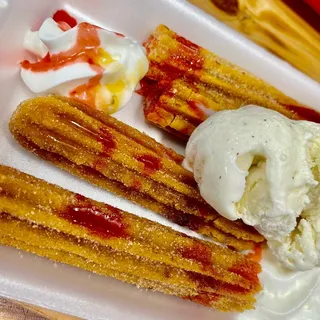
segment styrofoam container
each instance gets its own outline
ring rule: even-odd
[[[39,159],[21,148],[11,136],[8,130],[8,122],[18,103],[24,99],[32,96],[20,79],[18,62],[28,57],[22,46],[24,34],[30,28],[37,29],[46,17],[50,17],[58,9],[65,9],[80,21],[84,20],[125,34],[141,42],[145,40],[157,25],[162,23],[189,39],[255,74],[297,100],[320,110],[320,85],[305,76],[274,56],[195,7],[182,0],[76,0],[72,1],[54,0],[0,0],[0,163],[12,166],[41,178],[92,198],[109,203],[117,207],[171,226],[176,229],[195,235],[146,210],[86,183],[70,175]],[[0,246],[0,295],[35,304],[88,319],[132,320],[157,319],[202,319],[228,320],[236,319],[236,315],[220,313],[177,298],[137,289],[133,286],[111,279],[89,273],[79,269],[56,263],[10,248]],[[159,141],[183,153],[183,147],[169,135],[147,124],[144,120],[141,103],[141,97],[135,95],[127,106],[116,115],[117,118],[149,134]]]

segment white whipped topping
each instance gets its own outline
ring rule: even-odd
[[[28,51],[36,56],[36,57],[43,58],[47,55],[48,51],[48,49],[46,45],[40,40],[38,31],[34,31],[28,30],[24,38],[23,47]],[[53,26],[57,27],[57,31],[63,33],[63,31],[59,28],[58,28],[55,23],[52,23]]]
[[[257,230],[265,236],[272,251],[279,260],[288,268],[300,270],[307,270],[319,265],[320,253],[320,208],[319,204],[320,188],[318,184],[320,177],[318,166],[320,166],[320,125],[305,121],[293,121],[274,111],[255,106],[248,106],[237,110],[218,112],[212,116],[199,126],[191,136],[186,149],[185,167],[193,171],[201,193],[204,199],[222,215],[231,220],[242,219],[246,224],[254,226]]]
[[[315,320],[320,319],[320,268],[315,268],[308,271],[290,271],[284,268],[279,264],[268,250],[265,250],[263,256],[261,263],[263,270],[259,276],[264,290],[257,296],[257,302],[255,306],[255,310],[245,312],[236,316],[236,320]]]
[[[96,107],[109,113],[112,113],[122,108],[130,99],[138,83],[148,70],[148,61],[146,57],[145,50],[141,45],[127,38],[101,28],[96,28],[100,42],[99,49],[99,53],[94,62],[96,66],[104,68],[99,78],[94,86],[89,83],[100,73],[88,63],[84,62],[76,62],[64,65],[62,67],[41,72],[26,68],[22,66],[21,71],[21,77],[31,91],[42,94],[51,93],[69,96],[71,92],[80,86],[88,84],[90,85],[90,94],[94,96],[94,103]],[[76,45],[79,33],[79,25],[66,31],[62,31],[54,20],[50,18],[45,20],[39,30],[35,32],[27,31],[24,41],[25,49],[34,54],[40,60],[45,57],[48,53],[52,56],[66,52]],[[88,91],[85,91],[76,97],[88,103],[88,99],[89,95]]]

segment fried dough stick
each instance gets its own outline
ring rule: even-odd
[[[257,275],[260,270],[259,264],[233,251],[214,244],[201,241],[176,232],[169,228],[143,218],[138,217],[105,204],[97,202],[47,183],[41,180],[8,167],[0,166],[0,243],[14,246],[54,260],[66,263],[144,287],[179,296],[197,302],[206,301],[210,306],[225,310],[234,310],[252,307],[255,294],[261,289]]]
[[[147,56],[150,63],[149,71],[141,83],[141,89],[137,92],[145,97],[144,106],[144,111],[146,119],[160,127],[176,134],[183,138],[187,139],[197,126],[215,111],[234,109],[250,104],[256,104],[279,112],[293,119],[306,119],[298,115],[307,109],[309,120],[320,119],[318,115],[282,93],[262,80],[182,37],[162,24],[155,29],[146,42]]]
[[[251,249],[264,240],[258,232],[240,222],[231,222],[218,215],[201,197],[191,173],[184,169],[180,164],[182,158],[171,150],[166,148],[140,132],[109,116],[74,100],[60,97],[51,96],[32,99],[21,103],[10,122],[10,130],[18,142],[27,149],[73,174],[163,215],[173,221],[205,235],[209,235],[215,240],[239,250]]]

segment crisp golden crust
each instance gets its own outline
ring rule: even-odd
[[[163,215],[174,222],[192,229],[235,248],[241,250],[255,248],[255,243],[264,241],[262,236],[252,228],[246,226],[240,222],[233,226],[232,222],[225,221],[223,231],[220,225],[215,223],[215,219],[224,220],[201,197],[191,173],[184,169],[179,163],[183,158],[153,140],[147,144],[149,138],[135,129],[131,132],[131,127],[83,104],[67,98],[50,96],[28,100],[20,104],[10,122],[10,130],[18,142],[27,149],[73,174]]]
[[[94,201],[8,167],[0,166],[0,243],[13,246],[58,261],[76,266],[143,287],[178,296],[225,311],[235,310],[239,311],[253,307],[254,295],[261,290],[258,275],[261,269],[259,264],[233,251],[214,244],[189,237],[159,224],[120,210],[105,204]]]
[[[145,117],[151,122],[186,139],[200,123],[204,121],[212,112],[230,109],[235,109],[248,104],[255,104],[278,111],[293,119],[306,119],[316,121],[320,119],[319,114],[302,106],[296,101],[288,97],[270,85],[260,79],[180,36],[163,25],[159,25],[150,36],[145,45],[150,65],[147,75],[141,82],[139,93],[145,97],[144,104]]]

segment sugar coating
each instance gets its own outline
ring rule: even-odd
[[[261,271],[259,264],[231,250],[217,245],[192,238],[159,224],[120,210],[105,204],[94,201],[8,167],[0,166],[0,226],[1,230],[0,243],[26,250],[53,260],[66,263],[127,282],[135,284],[139,287],[151,289],[178,296],[225,311],[235,310],[240,311],[252,307],[255,300],[254,295],[261,290],[257,274]],[[84,224],[83,215],[91,215],[92,221],[98,216],[108,221],[103,233],[99,229],[94,229],[92,224]],[[115,216],[122,221],[120,227],[126,231],[115,234],[109,223],[114,223]],[[71,209],[77,208],[78,216],[71,220],[65,215]]]
[[[253,249],[256,243],[264,240],[262,236],[252,228],[248,228],[243,224],[229,222],[217,214],[202,198],[198,190],[192,174],[183,168],[180,164],[183,158],[139,131],[107,115],[74,100],[55,96],[49,96],[28,100],[21,103],[10,122],[10,129],[17,141],[27,149],[73,174],[163,215],[178,224],[199,232],[238,250]]]
[[[247,104],[256,104],[282,113],[292,119],[299,119],[297,112],[301,106],[298,102],[288,97],[270,85],[258,78],[201,47],[180,36],[165,26],[160,24],[154,31],[146,42],[147,56],[150,62],[149,70],[146,76],[142,81],[142,87],[139,92],[144,96],[144,110],[146,119],[160,127],[179,136],[184,139],[188,138],[198,125],[214,112],[223,110],[236,109]]]

